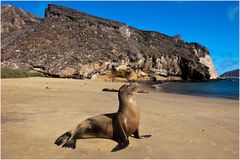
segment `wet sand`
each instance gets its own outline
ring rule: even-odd
[[[130,143],[129,147],[121,151],[112,153],[111,149],[116,146],[116,142],[104,139],[84,139],[77,141],[77,145],[75,150],[63,148],[57,146],[53,144],[55,139],[64,132],[72,128],[85,119],[99,114],[117,112],[118,106],[117,93],[111,92],[102,92],[102,88],[118,88],[124,83],[116,82],[106,82],[94,80],[79,80],[63,79],[41,78],[26,78],[22,79],[3,79],[1,86],[1,100],[2,104],[1,109],[1,154],[2,158],[23,158],[27,159],[40,158],[46,158],[50,159],[57,158],[119,158],[136,158],[140,159],[145,158],[226,158],[238,159],[239,155],[238,149],[239,139],[238,119],[239,115],[239,100],[222,99],[162,93],[149,90],[149,94],[137,94],[135,97],[140,107],[141,116],[140,121],[140,134],[152,134],[151,138],[139,140],[129,137]]]

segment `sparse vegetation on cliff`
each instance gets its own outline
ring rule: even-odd
[[[44,74],[42,74],[38,72],[31,72],[21,69],[17,69],[5,68],[1,68],[1,78],[19,78],[34,77],[44,77]]]

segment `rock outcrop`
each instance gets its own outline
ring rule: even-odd
[[[54,5],[49,5],[45,12],[45,18],[30,29],[22,36],[2,48],[2,56],[1,63],[2,67],[21,68],[39,71],[51,76],[76,78],[80,79],[85,78],[95,78],[112,79],[121,78],[131,80],[147,80],[151,79],[160,80],[181,80],[208,80],[211,78],[216,78],[217,74],[208,51],[206,48],[196,43],[186,43],[178,37],[173,37],[151,31],[142,31],[122,23],[92,16],[78,11],[63,7]]]
[[[224,79],[227,78],[239,78],[239,69],[237,69],[223,73],[223,74],[219,77]]]
[[[26,12],[21,9],[14,7],[10,5],[3,5],[1,8],[1,48],[3,48],[7,45],[15,40],[19,37],[25,34],[29,29],[33,27],[40,22],[40,18],[31,14],[31,13]]]

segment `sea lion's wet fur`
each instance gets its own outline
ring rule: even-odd
[[[112,151],[116,151],[127,147],[129,143],[128,137],[132,135],[136,138],[142,138],[150,137],[150,135],[142,136],[139,135],[139,128],[138,130],[139,122],[139,109],[136,102],[133,98],[133,93],[137,92],[138,84],[136,83],[130,83],[122,85],[119,90],[118,94],[119,104],[119,108],[116,113],[112,113],[100,115],[87,119],[81,123],[73,130],[65,133],[55,140],[55,145],[62,145],[62,147],[73,148],[73,150],[76,146],[76,139],[95,138],[102,138],[111,139],[119,143]]]

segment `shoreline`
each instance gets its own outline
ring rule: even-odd
[[[228,90],[225,89],[229,87],[230,86],[225,86],[226,84],[221,84],[226,88],[220,88],[219,89],[220,85],[219,83],[223,82],[227,82],[225,80],[216,82],[218,81],[206,82],[172,82],[170,81],[158,83],[151,82],[153,83],[145,83],[145,85],[149,88],[153,89],[154,91],[159,92],[174,94],[181,95],[185,95],[201,97],[222,98],[227,99],[239,100],[239,90],[236,92],[231,90],[231,92]],[[238,85],[234,84],[235,85],[239,88],[239,82]],[[197,89],[195,90],[191,89],[193,88]],[[228,88],[231,89],[233,88]],[[200,86],[201,84],[201,88]]]
[[[138,83],[145,86],[145,87],[142,88],[147,88],[151,90],[152,91],[157,92],[170,94],[181,95],[191,96],[198,97],[211,98],[224,99],[239,100],[239,96],[238,98],[224,97],[213,95],[198,94],[198,93],[193,94],[187,93],[180,93],[176,91],[171,91],[163,88],[161,87],[166,85],[173,84],[182,84],[187,83],[185,84],[193,83],[212,82],[221,81],[230,80],[233,78],[225,79],[217,78],[219,79],[213,79],[206,81],[196,81],[178,80],[163,80],[155,81],[149,80],[139,81]],[[122,83],[120,84],[134,82],[134,81],[121,80],[119,81],[112,81],[100,79],[82,79],[68,78],[50,77],[24,77],[27,78],[41,78],[52,79],[67,80],[86,81],[97,81],[111,83]],[[3,78],[2,80],[20,79],[22,78]],[[238,78],[234,78],[232,79],[236,79]],[[23,77],[22,79],[24,79]],[[116,87],[115,89],[117,89]]]
[[[24,78],[22,79],[2,79],[2,158],[23,158],[27,159],[38,158],[58,159],[67,158],[105,158],[129,158],[127,159],[135,158],[139,159],[148,158],[175,158],[180,159],[205,158],[203,159],[216,158],[220,159],[229,158],[238,158],[239,139],[238,135],[239,127],[239,101],[237,100],[193,96],[173,94],[153,91],[148,89],[140,83],[139,88],[150,92],[146,94],[136,93],[135,98],[140,107],[140,134],[152,134],[151,138],[140,140],[129,137],[130,144],[127,148],[119,152],[111,153],[111,149],[117,144],[113,141],[102,139],[86,139],[77,141],[77,148],[74,150],[62,148],[53,144],[54,140],[65,131],[75,127],[78,123],[90,117],[101,114],[107,113],[116,112],[118,107],[117,93],[113,92],[101,92],[105,87],[118,89],[124,82],[107,82],[96,80],[80,80],[48,78]]]

